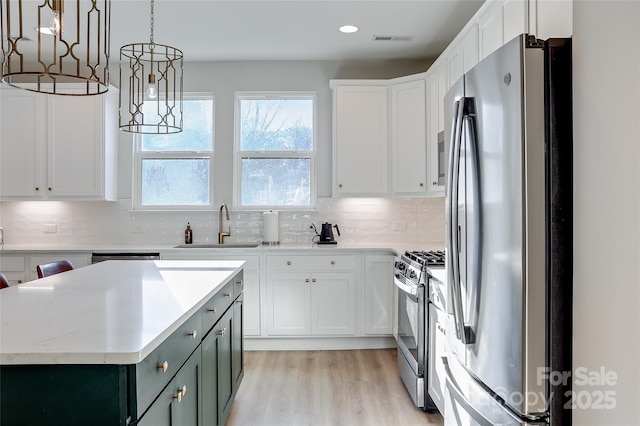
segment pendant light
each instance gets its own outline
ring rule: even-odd
[[[154,0],[150,1],[150,42],[129,44],[120,48],[120,83],[119,126],[121,130],[134,133],[151,134],[168,134],[181,132],[183,125],[183,97],[182,82],[183,56],[180,50],[170,46],[154,43]]]
[[[0,29],[2,48],[2,82],[14,87],[47,94],[74,95],[94,95],[104,93],[108,90],[109,80],[108,62],[109,58],[111,0],[0,0]]]

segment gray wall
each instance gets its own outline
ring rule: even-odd
[[[232,198],[232,167],[234,120],[234,95],[236,91],[314,91],[318,93],[317,163],[317,196],[322,197],[331,196],[331,154],[332,136],[331,121],[332,101],[329,83],[330,79],[355,78],[394,78],[426,71],[432,62],[428,60],[420,61],[350,62],[278,61],[210,62],[186,63],[184,67],[184,92],[213,92],[215,96],[215,117],[214,204],[225,202],[230,203]],[[119,180],[118,198],[131,198],[132,136],[120,131]],[[118,76],[117,69],[112,71],[112,76]],[[120,84],[114,80],[113,85]]]
[[[640,425],[640,269],[640,167],[639,134],[640,112],[638,97],[640,93],[640,3],[636,1],[574,1],[574,207],[574,369],[582,367],[597,373],[602,368],[617,375],[616,382],[601,386],[595,385],[575,386],[577,408],[573,425]],[[603,392],[613,392],[614,408],[597,408],[588,401],[605,403]]]

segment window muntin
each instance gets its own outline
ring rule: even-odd
[[[175,134],[161,135],[140,134],[136,136],[134,191],[134,209],[151,210],[209,209],[213,206],[212,181],[213,171],[214,121],[214,100],[211,94],[185,94],[183,103],[184,117],[183,131]]]
[[[316,93],[296,93],[243,93],[236,96],[235,205],[239,208],[310,208],[315,206],[315,181],[314,183]]]

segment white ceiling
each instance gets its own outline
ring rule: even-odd
[[[154,43],[170,45],[183,51],[185,61],[291,60],[374,60],[436,58],[480,6],[484,0],[379,0],[375,1],[361,0],[294,0],[282,1],[260,0],[255,1],[245,0],[224,1],[216,0],[155,0]],[[150,2],[142,0],[113,0],[111,22],[111,59],[119,61],[119,49],[122,45],[150,41]],[[411,41],[372,41],[373,35],[392,36],[413,36]],[[341,34],[337,28],[344,24],[356,25],[361,29],[355,34]]]

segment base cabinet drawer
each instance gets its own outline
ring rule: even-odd
[[[199,345],[202,333],[199,315],[194,315],[179,328],[162,344],[141,362],[131,367],[134,371],[136,399],[136,415],[140,416],[147,408],[158,394],[169,381],[180,369],[184,361]]]
[[[202,398],[200,386],[199,371],[201,365],[201,354],[199,350],[193,353],[168,385],[140,419],[137,424],[141,426],[156,426],[167,425],[196,426],[203,425],[199,408]]]
[[[294,271],[298,272],[315,271],[329,272],[336,271],[351,271],[356,270],[359,266],[358,257],[355,255],[335,255],[293,256],[273,255],[266,257],[266,267],[268,271]]]

